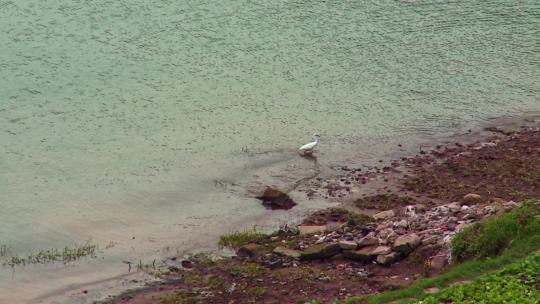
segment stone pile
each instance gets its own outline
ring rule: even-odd
[[[434,253],[428,261],[430,268],[437,269],[443,268],[450,260],[449,242],[452,236],[466,227],[487,217],[515,207],[517,203],[496,199],[485,203],[481,196],[474,194],[468,194],[460,201],[434,207],[429,209],[420,204],[407,206],[396,210],[386,210],[374,215],[373,220],[367,224],[359,225],[348,223],[335,223],[331,225],[302,225],[298,227],[299,234],[281,240],[281,244],[275,247],[271,253],[267,253],[263,258],[267,263],[291,265],[291,261],[306,261],[332,258],[337,256],[365,263],[377,263],[383,265],[389,265],[406,257],[420,247],[431,249]],[[256,256],[261,250],[257,247],[261,245],[248,244],[238,250],[252,252]]]

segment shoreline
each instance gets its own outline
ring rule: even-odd
[[[516,130],[525,125],[537,125],[535,121],[540,115],[533,115],[524,117],[505,117],[492,119],[487,122],[477,124],[469,130],[467,124],[455,132],[447,132],[442,135],[432,134],[421,140],[403,143],[403,146],[395,145],[395,151],[386,152],[382,161],[373,160],[374,166],[361,166],[358,161],[345,162],[344,166],[330,166],[324,169],[321,175],[302,184],[290,193],[293,199],[304,200],[297,209],[288,210],[266,211],[276,217],[289,213],[288,217],[293,218],[283,222],[277,222],[274,226],[278,229],[278,224],[287,224],[291,227],[301,223],[319,210],[324,210],[332,206],[340,206],[355,212],[361,212],[373,215],[377,210],[366,208],[359,208],[353,204],[356,199],[389,190],[397,191],[396,186],[400,179],[406,172],[404,157],[408,155],[407,159],[428,155],[429,148],[434,150],[440,143],[445,143],[450,147],[454,147],[456,141],[464,145],[485,139],[498,134],[503,135],[498,131],[494,132],[483,129],[499,126],[504,130]],[[30,303],[46,303],[50,301],[57,303],[80,303],[77,301],[101,301],[105,299],[118,298],[134,289],[146,290],[157,277],[148,274],[155,271],[149,268],[144,271],[133,271],[115,276],[122,279],[115,280],[108,277],[104,279],[97,278],[89,283],[81,281],[76,285],[52,291],[34,298]],[[167,257],[159,270],[167,269],[171,265],[177,265],[180,260],[188,258],[193,254],[189,253]],[[217,242],[205,248],[217,248],[209,251],[213,256],[217,257],[221,255],[228,259],[235,251],[230,249],[218,250]],[[258,182],[247,185],[244,194],[254,196],[258,195],[265,185]],[[401,167],[394,167],[392,159],[399,163]],[[127,271],[127,265],[122,264],[118,266]],[[346,184],[349,180],[356,188]],[[352,191],[346,191],[344,187],[350,187]],[[191,253],[202,252],[198,248]],[[155,284],[163,284],[159,278]],[[362,178],[366,178],[366,183],[362,183]],[[413,153],[417,150],[426,153]],[[288,184],[284,182],[286,190]],[[102,265],[101,269],[108,268]],[[234,231],[222,231],[225,233]]]
[[[392,193],[392,191],[401,190],[400,195],[405,194],[412,189],[396,189],[400,186],[398,182],[416,169],[417,176],[420,171],[437,165],[456,157],[466,156],[469,154],[480,153],[486,149],[498,149],[506,143],[521,140],[514,136],[519,133],[521,137],[528,132],[538,132],[530,129],[532,127],[538,128],[538,124],[535,120],[536,116],[511,121],[506,124],[499,123],[488,127],[478,127],[486,129],[481,132],[482,136],[473,138],[469,132],[453,138],[461,137],[461,142],[451,144],[447,143],[444,147],[435,142],[432,150],[427,149],[410,158],[404,158],[382,168],[374,168],[366,172],[345,166],[341,168],[344,175],[337,175],[330,179],[317,178],[315,182],[306,184],[299,187],[298,191],[304,193],[309,197],[321,197],[327,200],[339,200],[339,204],[349,210],[359,211],[363,209],[353,205],[359,198],[374,197],[367,194],[376,192]],[[138,290],[125,292],[121,295],[106,301],[103,303],[146,303],[144,299],[156,295],[155,287],[148,286]],[[167,294],[169,287],[177,285],[179,274],[173,274],[171,279],[166,277],[166,281],[172,279],[174,283],[158,283],[160,291],[156,294]],[[433,198],[432,204],[427,204],[428,208],[432,206],[437,206],[448,200],[445,196],[441,199]],[[318,223],[313,221],[314,214],[318,212],[312,212],[302,221],[313,226]],[[425,187],[416,189],[421,194],[414,199],[420,201],[426,198]],[[362,197],[361,191],[351,191],[353,181],[358,183],[358,187],[363,189],[364,193]],[[241,264],[249,263],[253,260],[243,260],[232,257],[232,262]],[[319,220],[324,221],[325,216],[323,211],[322,220],[319,213]],[[370,208],[363,208],[367,213],[376,211],[369,211]],[[180,267],[179,273],[187,270]],[[365,188],[371,188],[366,193]],[[192,262],[198,264],[196,259]],[[314,187],[319,191],[313,191]],[[325,260],[319,263],[327,263]],[[221,303],[219,302],[207,302],[211,303]],[[375,199],[374,203],[378,203]]]

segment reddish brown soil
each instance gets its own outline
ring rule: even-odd
[[[330,223],[344,223],[352,221],[357,222],[362,222],[368,218],[364,218],[359,214],[354,214],[344,209],[340,208],[329,208],[323,210],[317,211],[307,217],[303,222],[304,225],[322,225]]]
[[[395,194],[391,193],[392,194],[379,194],[358,199],[354,203],[358,208],[363,209],[383,209],[381,210],[391,209],[402,206],[410,205],[416,203],[416,199],[406,196],[399,196]]]
[[[476,144],[465,147],[458,147],[444,152],[445,158],[443,162],[435,164],[428,158],[418,159],[412,162],[412,176],[405,178],[403,182],[405,190],[419,194],[423,194],[429,197],[449,201],[454,201],[462,198],[465,194],[473,192],[486,197],[498,197],[510,200],[520,200],[540,195],[540,134],[532,130],[524,130],[518,133],[513,133],[509,138],[491,142],[480,149],[476,150],[480,145]]]
[[[210,264],[206,263],[202,266],[198,265],[188,271],[183,271],[175,276],[176,280],[167,284],[155,286],[136,292],[128,293],[108,303],[130,303],[134,304],[151,303],[163,303],[164,295],[175,295],[177,300],[169,303],[304,303],[307,299],[317,299],[323,303],[331,302],[338,298],[343,299],[349,296],[361,294],[369,294],[403,287],[408,285],[421,276],[415,272],[416,264],[404,261],[392,267],[384,267],[376,265],[367,265],[368,272],[381,274],[366,278],[359,276],[357,272],[366,271],[366,265],[336,257],[329,260],[299,263],[297,267],[270,269],[249,261],[238,259],[232,259]]]

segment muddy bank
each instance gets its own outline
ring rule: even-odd
[[[286,227],[275,233],[235,248],[240,255],[230,258],[213,260],[205,256],[196,256],[184,261],[173,258],[169,267],[160,271],[159,275],[165,282],[109,300],[108,303],[232,303],[301,303],[314,298],[324,303],[356,295],[363,295],[390,290],[411,284],[414,280],[443,272],[451,266],[448,243],[453,234],[466,226],[515,207],[519,200],[540,195],[540,165],[534,161],[540,158],[540,134],[536,123],[521,128],[511,129],[496,128],[486,131],[491,135],[471,143],[460,142],[437,146],[430,150],[424,150],[416,156],[393,161],[390,165],[365,171],[357,168],[343,167],[340,175],[327,179],[316,179],[304,186],[305,195],[341,201],[343,207],[319,211],[307,217],[302,225],[295,227]],[[370,186],[370,194],[358,190]]]

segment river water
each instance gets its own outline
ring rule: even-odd
[[[481,1],[285,1],[59,0],[0,0],[0,243],[19,255],[91,241],[100,246],[99,258],[66,265],[34,265],[0,269],[0,303],[59,302],[87,303],[79,297],[81,289],[89,289],[94,298],[107,294],[101,283],[128,273],[123,260],[147,261],[189,251],[213,247],[219,234],[256,225],[268,228],[292,219],[306,210],[323,206],[325,202],[303,202],[290,212],[266,212],[250,194],[268,184],[284,185],[310,174],[311,163],[297,156],[297,147],[311,140],[312,133],[320,133],[319,163],[324,169],[353,160],[369,162],[386,157],[396,142],[413,143],[431,135],[454,131],[500,116],[518,117],[540,109],[540,1]]]

